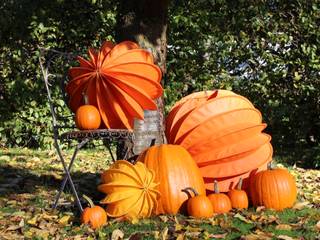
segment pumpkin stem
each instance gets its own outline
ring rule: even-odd
[[[150,146],[150,147],[155,146],[156,140],[154,137],[151,141]]]
[[[270,161],[267,166],[268,171],[269,170],[272,170],[273,169],[272,162],[273,161]]]
[[[186,192],[192,191],[194,194],[194,196],[198,196],[199,194],[195,189],[191,187],[188,187],[182,190]]]
[[[240,178],[238,183],[237,190],[242,190],[243,179],[241,178]]]
[[[89,105],[89,103],[88,96],[84,93],[86,92],[82,92],[83,99],[84,101],[84,105]]]
[[[214,184],[214,191],[216,194],[220,193],[218,185],[218,183],[215,179]]]
[[[83,198],[88,202],[91,208],[95,206],[93,202],[87,195],[83,194]]]

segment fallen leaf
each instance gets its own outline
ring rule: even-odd
[[[278,238],[276,239],[287,240],[294,240],[294,238],[284,235],[280,235],[276,237]]]
[[[175,224],[175,231],[179,231],[183,229],[183,226],[180,224]]]
[[[177,240],[184,240],[185,238],[185,234],[183,233],[184,234],[179,234],[176,239]]]
[[[21,226],[17,225],[13,225],[9,226],[6,230],[7,231],[15,231],[21,228]]]
[[[241,215],[241,214],[238,213],[233,216],[236,218],[237,218],[242,221],[248,223],[252,223],[252,221],[248,219]]]
[[[310,208],[309,204],[311,204],[307,201],[303,202],[299,202],[295,203],[295,205],[291,208],[294,209],[300,210],[306,207],[309,207]]]
[[[168,236],[168,229],[169,231],[168,227],[166,227],[161,231],[160,238],[162,240],[166,240]]]
[[[320,230],[320,220],[319,220],[316,225],[316,228],[319,232]]]
[[[112,240],[116,240],[123,239],[124,235],[124,234],[120,229],[116,229],[112,232],[111,239]]]
[[[290,230],[293,228],[289,225],[285,224],[280,224],[276,226],[275,229],[280,230]]]
[[[70,215],[67,215],[63,216],[63,217],[59,219],[58,223],[62,225],[67,225],[71,219],[71,216]]]
[[[213,238],[216,239],[225,239],[225,237],[226,237],[228,233],[223,233],[225,234],[211,234],[207,236],[211,239]]]
[[[31,219],[26,222],[30,225],[36,226],[35,225],[37,224],[38,216],[37,214],[36,216],[35,216]]]
[[[260,206],[256,208],[256,212],[260,212],[266,209],[265,208],[264,206]]]
[[[168,216],[164,215],[162,215],[158,217],[160,218],[162,222],[166,223],[168,220]]]

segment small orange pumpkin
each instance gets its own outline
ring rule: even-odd
[[[187,203],[187,211],[190,216],[197,218],[207,218],[212,217],[213,213],[213,210],[212,205],[210,201],[207,196],[203,195],[199,195],[197,191],[194,189],[189,187],[183,190],[184,191],[189,195],[190,195],[189,191],[192,191],[194,195],[194,197],[189,198],[188,202]]]
[[[228,193],[228,197],[230,198],[231,202],[232,208],[241,209],[247,209],[248,207],[248,198],[247,193],[243,190],[242,189],[242,183],[243,181],[241,177],[238,184],[238,185],[236,189],[231,189]]]
[[[105,211],[102,207],[98,206],[95,206],[91,199],[85,195],[82,196],[89,202],[90,207],[85,208],[81,216],[81,222],[85,224],[89,224],[93,229],[96,229],[102,226],[106,223],[107,219],[107,215]]]
[[[98,129],[101,123],[101,119],[100,114],[98,110],[95,106],[91,105],[88,104],[88,99],[86,95],[84,95],[84,101],[85,105],[80,106],[76,111],[75,120],[77,128],[78,128],[82,130],[89,130]]]
[[[230,211],[232,209],[231,202],[228,196],[225,194],[219,192],[218,183],[217,181],[214,181],[214,193],[208,195],[208,197],[211,202],[213,208],[213,212],[216,213],[220,214],[221,213],[226,213]]]
[[[250,181],[250,194],[252,202],[254,206],[264,206],[267,208],[278,210],[282,210],[286,208],[292,207],[296,199],[297,195],[297,190],[295,181],[293,176],[285,169],[272,169],[270,164],[268,170],[262,171],[253,176]]]

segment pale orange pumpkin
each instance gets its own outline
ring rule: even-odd
[[[102,173],[101,180],[102,178],[102,184],[98,186],[98,190],[108,195],[99,203],[103,204],[107,204],[106,211],[109,217],[121,217],[127,219],[135,219],[149,217],[157,206],[157,198],[159,198],[160,193],[156,190],[157,184],[154,180],[154,172],[146,167],[142,162],[138,162],[134,165],[124,160],[117,160],[109,169]]]
[[[297,190],[295,180],[293,176],[285,169],[272,169],[269,164],[269,169],[258,173],[251,178],[250,183],[250,194],[252,202],[254,206],[266,206],[264,207],[277,210],[281,210],[292,207],[296,200],[297,194]]]
[[[214,183],[214,193],[208,195],[208,197],[211,202],[213,208],[213,212],[218,214],[225,213],[229,212],[232,208],[230,199],[229,198],[226,194],[222,193],[219,192],[218,183],[216,180]]]
[[[228,193],[228,197],[229,197],[231,202],[232,208],[241,209],[247,209],[249,204],[247,193],[243,190],[242,189],[242,183],[243,181],[241,177],[240,179],[237,188],[233,189],[231,189]]]
[[[147,167],[155,172],[155,181],[160,183],[157,189],[161,193],[161,197],[158,202],[158,207],[156,210],[156,214],[175,214],[186,209],[184,207],[188,197],[182,190],[191,186],[201,195],[205,195],[205,188],[203,179],[196,164],[188,152],[182,147],[178,145],[163,144],[159,146],[152,146],[139,155],[138,160],[145,163]]]

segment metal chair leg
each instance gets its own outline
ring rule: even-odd
[[[62,162],[63,167],[65,172],[67,176],[67,180],[68,180],[72,190],[73,194],[75,198],[76,203],[81,213],[83,212],[83,209],[79,198],[76,190],[74,185],[69,171],[63,157],[56,138],[55,139],[55,146],[59,157],[61,162]]]
[[[77,153],[89,140],[90,139],[85,139],[79,143],[76,147],[70,162],[68,168],[69,173],[71,169],[74,161],[76,157]],[[60,189],[56,197],[52,208],[55,209],[57,208],[58,202],[63,191],[65,187],[66,183],[68,179],[67,174],[65,174],[63,181],[60,187]]]
[[[115,162],[115,158],[113,154],[110,146],[110,142],[108,141],[105,143],[107,144],[107,148],[111,156],[112,160],[112,162]]]

